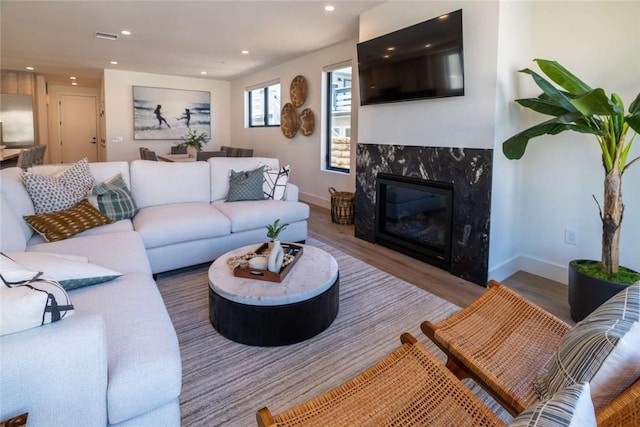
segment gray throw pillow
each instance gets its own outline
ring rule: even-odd
[[[259,168],[251,171],[243,171],[237,172],[232,170],[229,179],[229,189],[226,202],[253,200],[261,200],[265,199],[263,190],[264,172],[264,167]]]

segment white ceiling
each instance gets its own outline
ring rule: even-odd
[[[5,70],[24,70],[28,66],[34,67],[36,73],[45,75],[50,82],[69,84],[69,76],[76,75],[80,85],[100,80],[104,68],[204,78],[230,80],[357,36],[359,15],[384,1],[314,0],[286,1],[183,1],[138,0],[134,1],[45,1],[1,0],[0,5],[0,67]],[[95,31],[117,34],[117,41],[100,40],[95,37]],[[328,4],[335,4],[335,12],[326,12],[323,7]],[[131,36],[120,35],[121,30],[131,30]],[[244,55],[240,52],[246,49],[251,53]],[[111,60],[118,61],[118,65],[110,65]]]

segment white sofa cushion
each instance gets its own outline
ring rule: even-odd
[[[151,248],[227,235],[231,232],[230,220],[208,203],[179,203],[175,204],[154,206],[142,208],[133,219],[134,228],[142,237],[146,248]]]
[[[145,413],[176,399],[180,393],[181,385],[181,361],[176,334],[156,284],[149,274],[128,274],[110,282],[75,290],[70,293],[76,309],[76,316],[98,314],[104,318],[106,327],[106,335],[109,346],[107,357],[109,379],[107,393],[107,409],[109,424],[115,424]]]
[[[35,232],[23,219],[23,215],[35,215],[35,209],[32,201],[26,189],[23,184],[21,176],[22,169],[18,168],[8,168],[0,171],[0,189],[7,204],[7,209],[13,212],[27,242]],[[5,210],[3,207],[2,214],[2,227],[8,226],[4,223],[5,219]]]
[[[10,208],[3,194],[0,192],[0,251],[23,251],[26,247],[26,238],[20,226],[20,222],[25,222],[17,219],[14,212]]]
[[[56,242],[31,245],[27,247],[27,251],[38,252],[52,252],[60,254],[76,255],[86,257],[88,261],[122,273],[152,273],[142,239],[138,232],[124,231],[78,237]]]
[[[210,176],[209,165],[204,162],[175,163],[135,160],[130,164],[131,184],[132,194],[138,208],[179,203],[202,202],[209,202],[209,188]]]
[[[207,162],[210,167],[210,200],[215,201],[225,199],[229,190],[229,178],[231,170],[237,171],[248,171],[253,170],[259,167],[259,163],[269,166],[270,168],[279,169],[279,159],[258,157],[235,158],[227,157],[220,157],[218,158],[210,158]]]
[[[259,201],[242,201],[229,203],[222,201],[217,201],[211,204],[226,216],[231,221],[231,232],[235,233],[250,230],[263,228],[266,236],[266,224],[272,224],[277,218],[282,223],[289,224],[308,219],[309,215],[309,205],[299,202],[279,201],[267,199]]]

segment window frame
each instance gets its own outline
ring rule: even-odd
[[[334,129],[332,108],[333,102],[333,94],[332,77],[334,72],[346,68],[351,68],[353,74],[353,66],[349,63],[338,67],[324,70],[326,78],[325,82],[326,86],[326,111],[326,137],[324,142],[325,148],[325,170],[347,174],[349,174],[352,168],[344,168],[333,166],[331,164],[332,134]],[[353,109],[353,102],[351,102],[349,117],[352,117]],[[352,101],[353,99],[353,77],[351,83]]]
[[[264,86],[260,86],[250,89],[246,89],[247,96],[248,112],[248,121],[247,119],[248,128],[280,127],[280,123],[274,124],[269,124],[269,97],[268,99],[269,92],[269,88],[276,86],[280,86],[280,94],[281,92],[281,86],[280,82],[273,82]],[[264,124],[254,124],[252,119],[253,115],[253,107],[252,92],[262,91],[263,99],[263,112]]]

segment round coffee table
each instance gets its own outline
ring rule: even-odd
[[[249,245],[224,254],[214,261],[209,270],[209,298],[210,320],[214,328],[222,335],[234,341],[254,346],[276,346],[292,344],[311,338],[329,327],[337,315],[339,304],[339,274],[337,262],[330,254],[316,247],[304,245],[302,255],[281,283],[239,277],[235,277],[227,262],[228,258],[245,254],[257,249],[259,245]]]

